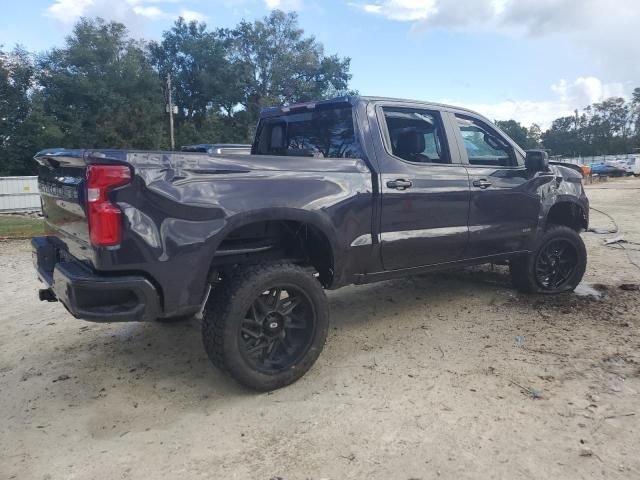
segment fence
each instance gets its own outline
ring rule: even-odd
[[[39,197],[37,176],[19,176],[15,177],[0,177],[0,213],[6,213],[41,210],[40,197]]]

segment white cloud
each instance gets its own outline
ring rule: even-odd
[[[640,3],[636,0],[617,0],[605,3],[601,0],[490,0],[486,1],[470,0],[361,0],[348,2],[351,6],[368,13],[382,16],[391,20],[412,22],[417,29],[436,27],[467,31],[471,28],[487,31],[498,31],[505,33],[527,34],[533,36],[555,34],[559,35],[580,32],[606,42],[608,38],[626,38],[627,43],[640,40],[640,31],[637,27],[640,16]],[[631,36],[619,36],[620,29]]]
[[[185,9],[184,9],[180,12],[180,16],[183,17],[186,22],[193,22],[191,21],[201,22],[206,21],[208,17],[204,14],[196,11]]]
[[[350,2],[349,4],[366,12],[383,16],[392,20],[432,24],[467,25],[483,20],[501,5],[504,1],[482,2],[471,0],[374,0],[369,2]]]
[[[168,15],[159,8],[155,6],[133,6],[133,12],[141,16],[146,17],[153,20],[164,17]]]
[[[468,0],[361,0],[349,4],[368,13],[378,14],[393,20],[418,22],[424,26],[439,26],[458,29],[465,29],[471,26],[480,26],[491,29],[503,27],[523,29],[532,34],[546,33],[579,29],[586,29],[601,22],[603,4],[602,0],[490,0],[486,1]],[[640,8],[636,0],[616,0],[613,6],[607,5],[607,16],[615,15],[624,16],[639,12]]]
[[[177,18],[178,12],[168,12],[162,9],[157,5],[177,3],[181,0],[53,0],[52,4],[46,9],[46,14],[58,21],[67,24],[73,24],[80,16],[99,16],[106,19],[120,21],[130,24],[135,24],[141,20],[155,20],[167,18]],[[192,15],[198,12],[185,11]]]
[[[350,2],[349,5],[361,9],[366,12],[383,16],[393,20],[402,21],[415,21],[424,20],[432,16],[437,13],[438,9],[436,0],[385,0],[383,1],[377,1],[373,3],[362,3]]]
[[[505,120],[514,119],[527,126],[536,123],[544,129],[548,128],[553,120],[559,117],[573,115],[576,109],[580,110],[590,104],[601,101],[612,96],[630,97],[630,88],[620,83],[604,83],[596,77],[580,77],[570,82],[563,79],[550,86],[551,93],[556,97],[548,101],[508,100],[492,103],[466,103],[453,100],[442,100],[443,102],[465,107],[478,112],[493,120]]]
[[[301,10],[303,7],[303,0],[264,0],[266,7],[270,9],[279,9],[288,11],[295,10]]]
[[[591,76],[589,77],[580,77],[572,82],[567,82],[564,78],[551,86],[552,91],[558,95],[560,101],[571,104],[585,106],[613,96],[620,97],[626,97],[630,94],[622,83],[611,83],[605,84],[598,78]]]
[[[67,23],[75,21],[75,19],[85,14],[86,11],[94,4],[94,0],[55,0],[55,2],[47,8],[48,15],[60,21]]]
[[[559,49],[566,49],[565,43],[571,51],[584,53],[591,64],[615,78],[635,79],[640,78],[640,62],[633,61],[637,56],[637,46],[640,42],[640,1],[636,0],[496,0],[480,1],[476,0],[351,0],[350,5],[364,12],[391,20],[409,22],[414,30],[437,28],[467,32],[471,31],[498,33],[510,36],[535,38],[544,36],[556,38]]]

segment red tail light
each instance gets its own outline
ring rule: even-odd
[[[121,242],[122,234],[122,222],[120,209],[109,200],[108,192],[114,188],[128,184],[131,180],[131,173],[129,167],[118,165],[90,165],[87,169],[87,205],[88,221],[91,243],[96,246],[116,246]]]

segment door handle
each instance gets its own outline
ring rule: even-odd
[[[412,186],[412,182],[408,180],[402,179],[398,179],[390,181],[389,182],[388,180],[386,184],[388,188],[400,190],[404,190],[411,187]]]
[[[479,187],[477,188],[485,189],[491,186],[493,184],[485,179],[480,179],[478,180],[474,180],[472,183],[474,187]]]

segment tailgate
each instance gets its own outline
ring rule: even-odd
[[[38,179],[45,224],[48,234],[59,237],[65,242],[73,253],[83,257],[87,256],[82,254],[89,246],[89,233],[85,207],[86,201],[86,165],[84,159],[84,150],[74,150],[54,151],[46,150],[37,154],[35,158],[39,163]]]

